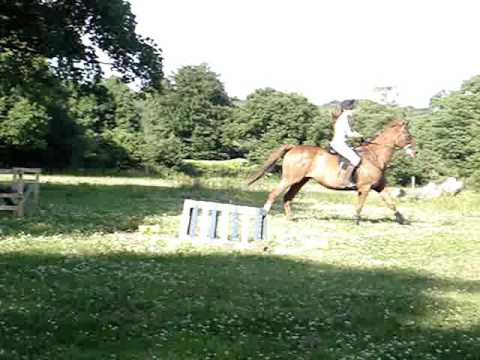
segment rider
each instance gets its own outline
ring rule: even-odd
[[[354,170],[360,163],[361,159],[357,153],[346,143],[346,138],[360,138],[363,136],[359,133],[351,130],[351,123],[353,119],[353,109],[356,104],[356,100],[345,100],[340,103],[340,108],[338,113],[331,113],[335,121],[334,128],[334,135],[330,145],[337,153],[349,160],[351,164],[345,169],[341,169],[341,176],[344,180],[344,187],[351,187],[355,185],[351,181],[351,176]]]

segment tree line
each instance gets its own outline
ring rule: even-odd
[[[271,88],[259,89],[242,100],[229,96],[219,76],[206,64],[184,66],[169,77],[163,76],[161,51],[154,43],[135,34],[135,21],[127,2],[120,0],[81,2],[69,0],[47,2],[30,0],[12,2],[0,30],[0,161],[2,166],[34,165],[49,168],[144,168],[152,170],[175,167],[180,168],[184,159],[226,159],[243,157],[255,162],[263,161],[273,149],[284,143],[327,145],[333,130],[330,112],[333,104],[317,106],[300,94],[281,92]],[[393,118],[399,116],[409,119],[411,131],[417,140],[418,156],[414,161],[398,154],[388,174],[397,183],[408,183],[413,175],[421,182],[451,175],[466,178],[480,186],[480,75],[464,81],[459,91],[441,92],[433,96],[428,109],[415,109],[361,100],[356,111],[356,129],[370,138]],[[94,46],[108,52],[113,66],[122,76],[105,78]],[[141,87],[134,90],[126,83],[135,78],[141,78]],[[52,43],[47,47],[39,40],[43,37]],[[52,32],[63,35],[50,39]],[[35,26],[46,29],[34,33]],[[88,37],[90,45],[86,45],[82,38]],[[13,26],[21,20],[24,27]]]

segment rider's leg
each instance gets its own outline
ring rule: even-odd
[[[335,148],[333,149],[350,161],[351,165],[348,166],[346,170],[342,169],[341,174],[342,179],[344,179],[344,183],[343,186],[348,187],[356,186],[351,181],[351,176],[353,172],[360,163],[361,159],[356,152],[352,150],[349,146],[343,143],[344,144],[332,144],[335,145],[331,147]]]
[[[345,178],[345,186],[350,187],[355,185],[353,181],[352,176],[353,172],[357,169],[360,163],[360,161],[356,166],[352,164],[349,164],[348,168],[345,171],[344,180]]]

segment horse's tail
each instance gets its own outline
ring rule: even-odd
[[[281,146],[277,149],[273,151],[268,159],[248,182],[248,185],[250,185],[257,181],[259,179],[267,172],[273,167],[277,160],[283,157],[288,151],[292,149],[295,145],[287,144]]]

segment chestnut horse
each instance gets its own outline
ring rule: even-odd
[[[378,191],[388,208],[393,209],[397,223],[404,224],[408,222],[397,209],[394,203],[386,190],[385,171],[396,149],[404,149],[408,155],[415,157],[415,141],[409,131],[407,122],[401,119],[397,119],[390,122],[373,140],[364,142],[357,150],[362,159],[354,177],[355,188],[342,188],[343,180],[339,175],[340,157],[319,147],[306,145],[282,145],[277,150],[273,151],[269,158],[249,182],[249,185],[261,178],[275,163],[279,159],[284,156],[282,167],[282,177],[279,185],[270,193],[264,207],[268,213],[278,195],[288,189],[284,196],[284,208],[287,218],[291,218],[291,202],[303,186],[312,178],[325,187],[336,190],[356,190],[358,195],[355,220],[358,225],[360,221],[360,214],[370,190]]]

